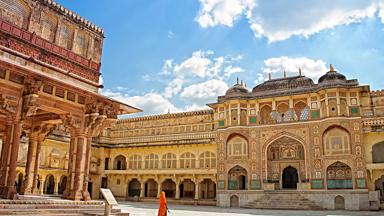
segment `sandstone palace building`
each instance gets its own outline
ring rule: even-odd
[[[120,200],[154,201],[163,190],[171,202],[228,207],[326,209],[349,209],[354,210],[369,209],[384,196],[384,91],[372,91],[369,85],[362,85],[355,79],[350,79],[330,66],[329,70],[316,81],[304,76],[299,69],[296,76],[269,79],[249,90],[239,81],[215,101],[207,101],[209,109],[187,112],[129,118],[117,120],[117,115],[139,112],[137,108],[115,101],[98,94],[103,31],[98,27],[50,0],[0,0],[0,137],[2,145],[0,165],[0,195],[4,198],[17,198],[19,194],[50,194],[76,200],[99,199],[99,188],[109,188]]]

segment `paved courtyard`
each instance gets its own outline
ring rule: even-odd
[[[367,211],[305,211],[283,210],[268,210],[246,209],[235,209],[201,206],[175,205],[171,204],[168,206],[171,212],[170,212],[169,216],[214,216],[218,215],[223,216],[252,216],[256,215],[261,216],[302,216],[306,215],[311,216],[350,216],[354,215],[358,216],[375,215],[384,215],[384,211],[377,212]],[[153,203],[144,203],[124,202],[120,202],[120,206],[124,212],[129,212],[131,216],[156,216],[156,213],[158,205]]]

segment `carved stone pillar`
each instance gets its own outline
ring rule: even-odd
[[[59,180],[60,180],[59,177],[55,176],[54,183],[54,194],[57,195],[58,194]]]
[[[176,188],[175,199],[180,199],[180,181],[175,181]]]
[[[23,186],[21,190],[21,194],[32,194],[33,182],[35,167],[36,159],[35,161],[36,155],[37,141],[38,139],[37,134],[32,128],[32,132],[30,133],[29,140],[28,148],[26,165],[25,170],[25,178],[23,182]]]
[[[73,167],[74,162],[74,158],[76,158],[76,153],[75,148],[77,141],[77,139],[75,138],[73,133],[71,133],[70,144],[69,152],[68,165],[68,176],[67,181],[66,188],[63,193],[64,198],[65,197],[69,197],[70,193],[73,188],[73,184],[74,180],[73,181],[74,175],[74,165]]]
[[[161,190],[161,186],[162,182],[160,181],[159,180],[157,186],[158,186],[157,190],[158,188],[157,193],[157,198],[160,198]]]
[[[90,167],[91,149],[91,143],[92,139],[91,137],[87,137],[86,142],[86,146],[85,163],[84,175],[83,190],[83,199],[87,201],[92,199],[91,198],[88,190],[89,174]]]
[[[39,194],[42,195],[44,194],[45,180],[46,177],[44,176],[42,176],[40,180],[40,183]]]
[[[72,178],[74,182],[72,183],[73,187],[70,193],[69,198],[73,200],[82,200],[83,198],[83,190],[84,174],[86,151],[86,137],[83,135],[79,135],[76,137],[77,143],[76,147],[75,164],[74,175]]]
[[[43,141],[39,139],[38,140],[36,150],[36,154],[34,166],[33,178],[32,189],[32,193],[34,194],[38,194],[38,192],[39,192],[37,187],[38,175],[40,163],[40,158],[41,146]]]
[[[140,184],[141,182],[140,194],[140,198],[144,198],[145,194],[145,183],[143,179],[141,179]]]
[[[6,191],[6,198],[11,199],[15,199],[17,198],[17,194],[16,189],[14,184],[16,175],[16,170],[18,155],[19,148],[19,144],[21,132],[21,122],[15,122],[13,126],[13,135],[12,142],[10,159],[9,164],[9,169],[7,181]]]
[[[199,199],[199,181],[195,181],[195,194],[194,199],[197,200]]]
[[[8,121],[7,128],[7,129],[4,136],[3,144],[1,153],[0,170],[0,194],[4,196],[5,192],[7,184],[8,168],[9,160],[11,145],[12,135],[13,129],[13,125],[9,122]]]

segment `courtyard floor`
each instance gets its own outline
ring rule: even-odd
[[[384,211],[377,212],[371,211],[314,211],[282,210],[270,210],[248,209],[241,209],[223,208],[207,206],[201,206],[181,205],[171,204],[167,206],[170,210],[169,216],[218,216],[216,215],[225,216],[292,216],[367,216],[384,215]],[[123,212],[129,212],[131,216],[157,216],[157,212],[158,204],[153,203],[123,202],[119,202],[119,206]]]

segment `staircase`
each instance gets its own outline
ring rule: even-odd
[[[321,210],[322,208],[317,205],[313,202],[302,196],[300,192],[294,191],[273,191],[264,193],[266,194],[260,198],[245,205],[240,207],[246,208],[259,209],[292,209],[299,210],[297,209],[306,210]]]
[[[36,199],[28,198],[25,197],[19,200],[0,200],[0,216],[3,215],[31,216],[35,215],[48,216],[89,216],[104,215],[104,208],[105,210],[104,202],[100,201],[91,201],[87,202],[79,201],[74,201],[58,199],[51,199],[49,198],[43,199],[36,197]],[[130,216],[128,213],[122,213],[120,208],[112,208],[112,215]]]

